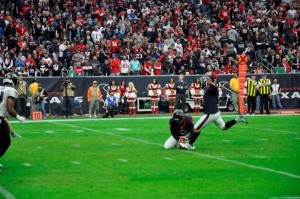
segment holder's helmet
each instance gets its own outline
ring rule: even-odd
[[[183,121],[185,113],[184,115],[184,112],[180,109],[176,109],[173,114],[174,121],[175,120],[177,123],[181,123]]]

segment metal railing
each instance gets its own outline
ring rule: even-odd
[[[255,59],[258,64],[263,67],[263,69],[270,73],[276,73],[276,68],[263,57],[263,56],[265,53],[265,51],[256,51],[255,54]]]

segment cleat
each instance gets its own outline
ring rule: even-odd
[[[184,144],[186,145],[186,149],[190,149],[193,150],[197,148],[195,146],[188,143]]]
[[[97,118],[97,115],[92,116],[95,118]]]
[[[11,136],[14,138],[19,138],[17,139],[23,138],[15,132],[13,132],[15,131],[11,132]]]
[[[235,119],[237,123],[238,122],[243,122],[248,124],[248,122],[246,118],[245,118],[241,115],[240,115]]]
[[[89,114],[89,118],[92,118],[91,114],[90,116]]]
[[[197,148],[195,146],[188,143],[179,143],[179,147],[180,149],[189,150],[193,150]]]

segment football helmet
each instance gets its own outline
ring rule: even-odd
[[[14,87],[16,86],[18,82],[18,78],[17,75],[16,75],[13,73],[9,72],[4,75],[3,84],[10,84],[14,86]]]
[[[185,113],[184,115],[184,112],[180,109],[176,109],[173,114],[173,118],[177,123],[181,123],[183,121]]]

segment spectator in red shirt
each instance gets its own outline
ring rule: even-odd
[[[162,75],[162,63],[157,60],[153,60],[154,75]]]
[[[120,60],[115,53],[114,55],[113,53],[112,58],[110,61],[111,75],[114,76],[120,76],[120,65],[121,61]]]
[[[291,66],[289,62],[288,62],[286,58],[283,58],[282,61],[281,66],[285,71],[287,73],[291,72]]]
[[[153,63],[150,59],[150,57],[147,57],[146,61],[144,63],[141,71],[141,75],[150,75],[154,74],[153,71]]]
[[[74,72],[75,72],[77,76],[83,76],[83,69],[80,62],[77,62],[74,68]]]
[[[223,8],[224,9],[220,10],[219,15],[220,18],[224,26],[224,24],[225,24],[229,21],[230,17],[230,13],[228,9],[227,10],[227,6],[223,6]]]

